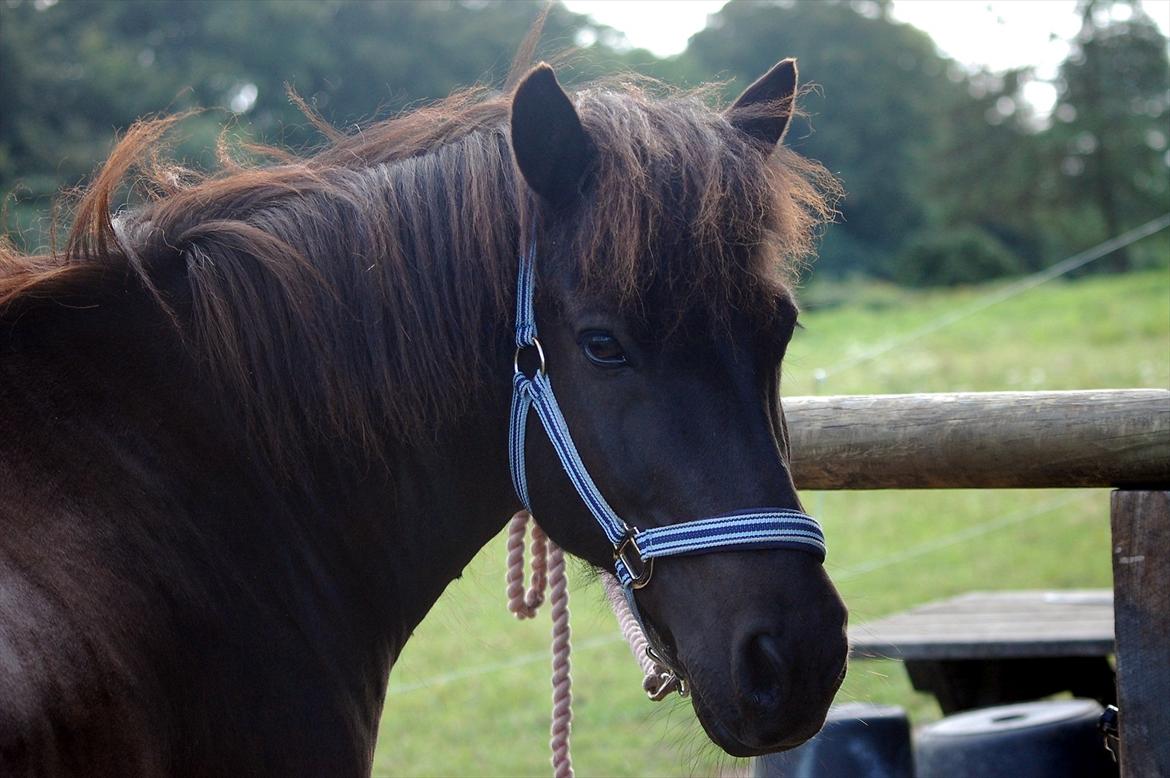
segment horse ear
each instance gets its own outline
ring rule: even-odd
[[[730,123],[769,151],[781,141],[787,128],[793,111],[798,77],[796,59],[788,58],[779,62],[744,91],[726,112]]]
[[[526,182],[538,195],[555,206],[563,205],[573,199],[593,157],[593,146],[570,100],[558,83],[553,70],[548,64],[540,63],[522,80],[513,97],[511,117],[511,137],[513,152],[519,168]]]

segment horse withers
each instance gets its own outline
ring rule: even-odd
[[[273,150],[273,164],[230,158],[212,175],[177,169],[156,152],[169,120],[142,123],[129,131],[81,200],[65,250],[33,257],[0,247],[0,772],[6,775],[361,775],[369,773],[388,673],[411,632],[445,588],[520,505],[508,474],[508,439],[518,258],[526,247],[536,259],[535,312],[551,379],[581,461],[615,512],[640,531],[759,506],[797,512],[779,397],[779,367],[798,315],[787,283],[831,209],[832,178],[781,145],[796,93],[796,65],[785,60],[720,113],[690,94],[655,96],[628,82],[601,82],[567,95],[543,65],[500,94],[471,90],[350,135],[303,159]],[[699,720],[716,744],[740,757],[794,747],[817,731],[845,671],[845,609],[816,557],[794,548],[745,548],[658,560],[651,580],[632,595],[658,651],[685,676]],[[531,417],[525,447],[528,499],[551,539],[603,570],[614,570],[614,550]],[[142,205],[112,217],[109,205],[124,180],[144,185]]]

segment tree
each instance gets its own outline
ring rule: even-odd
[[[0,197],[17,200],[9,215],[18,229],[47,209],[48,199],[63,186],[79,182],[107,155],[114,133],[147,114],[209,109],[184,123],[182,130],[190,139],[178,151],[196,163],[209,163],[217,134],[226,122],[255,139],[302,147],[317,141],[317,134],[284,94],[287,82],[329,120],[344,128],[475,83],[499,85],[520,42],[543,6],[538,0],[423,3],[253,0],[243,3],[197,3],[184,0],[4,1],[0,10]],[[566,48],[586,29],[604,43],[612,32],[556,5],[546,21],[543,52]],[[34,228],[25,243],[44,239]]]
[[[1065,247],[1049,243],[1049,227],[1052,218],[1051,205],[1059,188],[1059,157],[1053,153],[1023,95],[1023,87],[1034,77],[1028,68],[997,74],[986,71],[955,75],[964,88],[945,108],[941,139],[930,166],[927,192],[931,218],[919,235],[912,236],[913,254],[919,256],[923,245],[958,245],[974,231],[983,233],[988,241],[995,240],[1016,257],[1015,271],[1040,269],[1047,258]],[[954,241],[938,240],[938,233],[953,233]],[[904,274],[911,257],[898,260]],[[998,266],[1006,270],[1013,264],[1005,262]]]
[[[1096,240],[1106,239],[1170,210],[1170,158],[1167,154],[1167,120],[1170,116],[1170,64],[1165,37],[1135,1],[1081,0],[1082,27],[1074,42],[1073,52],[1060,68],[1060,97],[1052,137],[1062,148],[1065,207],[1082,215],[1082,223],[1094,224]],[[1131,253],[1121,249],[1113,254],[1112,268],[1119,271],[1130,268]]]
[[[1083,27],[1059,76],[1060,99],[1051,128],[1043,129],[1030,114],[1022,94],[1031,72],[968,73],[940,54],[926,33],[891,19],[888,0],[731,2],[726,5],[680,56],[660,59],[645,51],[621,49],[619,34],[554,4],[539,53],[549,57],[578,43],[593,43],[558,68],[561,79],[572,82],[615,71],[635,71],[684,86],[725,78],[728,100],[782,56],[799,56],[802,79],[816,86],[801,99],[808,116],[795,119],[786,142],[836,172],[847,188],[841,222],[828,230],[817,267],[819,276],[859,273],[931,283],[963,280],[963,257],[979,257],[980,275],[1034,269],[1164,212],[1170,207],[1167,154],[1170,81],[1165,39],[1134,0],[1082,0]],[[27,228],[62,186],[81,182],[108,153],[114,132],[146,114],[203,109],[183,124],[178,154],[195,165],[208,164],[222,126],[253,139],[297,147],[312,146],[320,137],[284,94],[287,82],[321,115],[344,130],[472,83],[498,85],[544,0],[437,0],[415,3],[339,0],[196,3],[178,0],[0,0],[0,189],[12,226]],[[1143,244],[1115,266],[1168,245],[1164,237]],[[919,273],[913,263],[924,256],[937,272]],[[24,244],[44,240],[34,227]]]
[[[883,5],[835,2],[765,4],[733,0],[711,19],[709,27],[693,37],[684,57],[696,62],[695,68],[712,76],[733,77],[728,94],[742,88],[782,56],[798,56],[802,78],[818,86],[801,100],[809,117],[795,121],[786,141],[798,151],[819,160],[842,179],[848,193],[843,204],[843,221],[829,230],[817,264],[819,274],[863,272],[888,276],[906,237],[925,224],[929,216],[925,195],[935,152],[943,137],[943,109],[961,95],[962,87],[947,79],[948,64],[925,33],[890,19]]]

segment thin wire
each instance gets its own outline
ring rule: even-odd
[[[509,659],[439,674],[415,681],[398,684],[392,682],[388,690],[388,696],[393,697],[423,690],[434,689],[452,684],[459,681],[497,673],[521,667],[548,662],[549,653],[546,648],[541,651],[518,655]],[[587,638],[574,645],[573,649],[576,654],[620,644],[624,642],[621,634],[607,634]]]
[[[893,554],[854,567],[838,569],[832,572],[832,579],[837,582],[849,580],[971,539],[1033,519],[1088,497],[1098,495],[1085,491],[1077,491],[1044,502],[1036,506],[1031,506],[967,528],[948,535],[941,536]]]
[[[1167,213],[1119,236],[1072,256],[1045,269],[979,298],[970,305],[943,316],[919,328],[893,338],[851,359],[847,359],[828,369],[818,369],[815,373],[817,384],[823,383],[828,377],[871,361],[909,343],[920,339],[993,306],[1104,257],[1118,250],[1170,227],[1170,213]]]

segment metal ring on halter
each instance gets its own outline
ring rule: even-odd
[[[538,338],[533,337],[531,343],[524,346],[517,346],[514,355],[514,374],[520,374],[519,358],[522,351],[528,348],[535,347],[539,358],[539,367],[538,372],[542,375],[547,375],[546,366],[546,361],[542,346]]]
[[[614,551],[614,558],[621,561],[629,572],[632,578],[630,585],[634,589],[640,589],[647,585],[652,577],[653,569],[653,559],[644,559],[636,541],[635,535],[631,532],[624,537]],[[640,564],[640,571],[635,573],[636,569],[631,563],[626,554],[628,546],[633,546]]]

